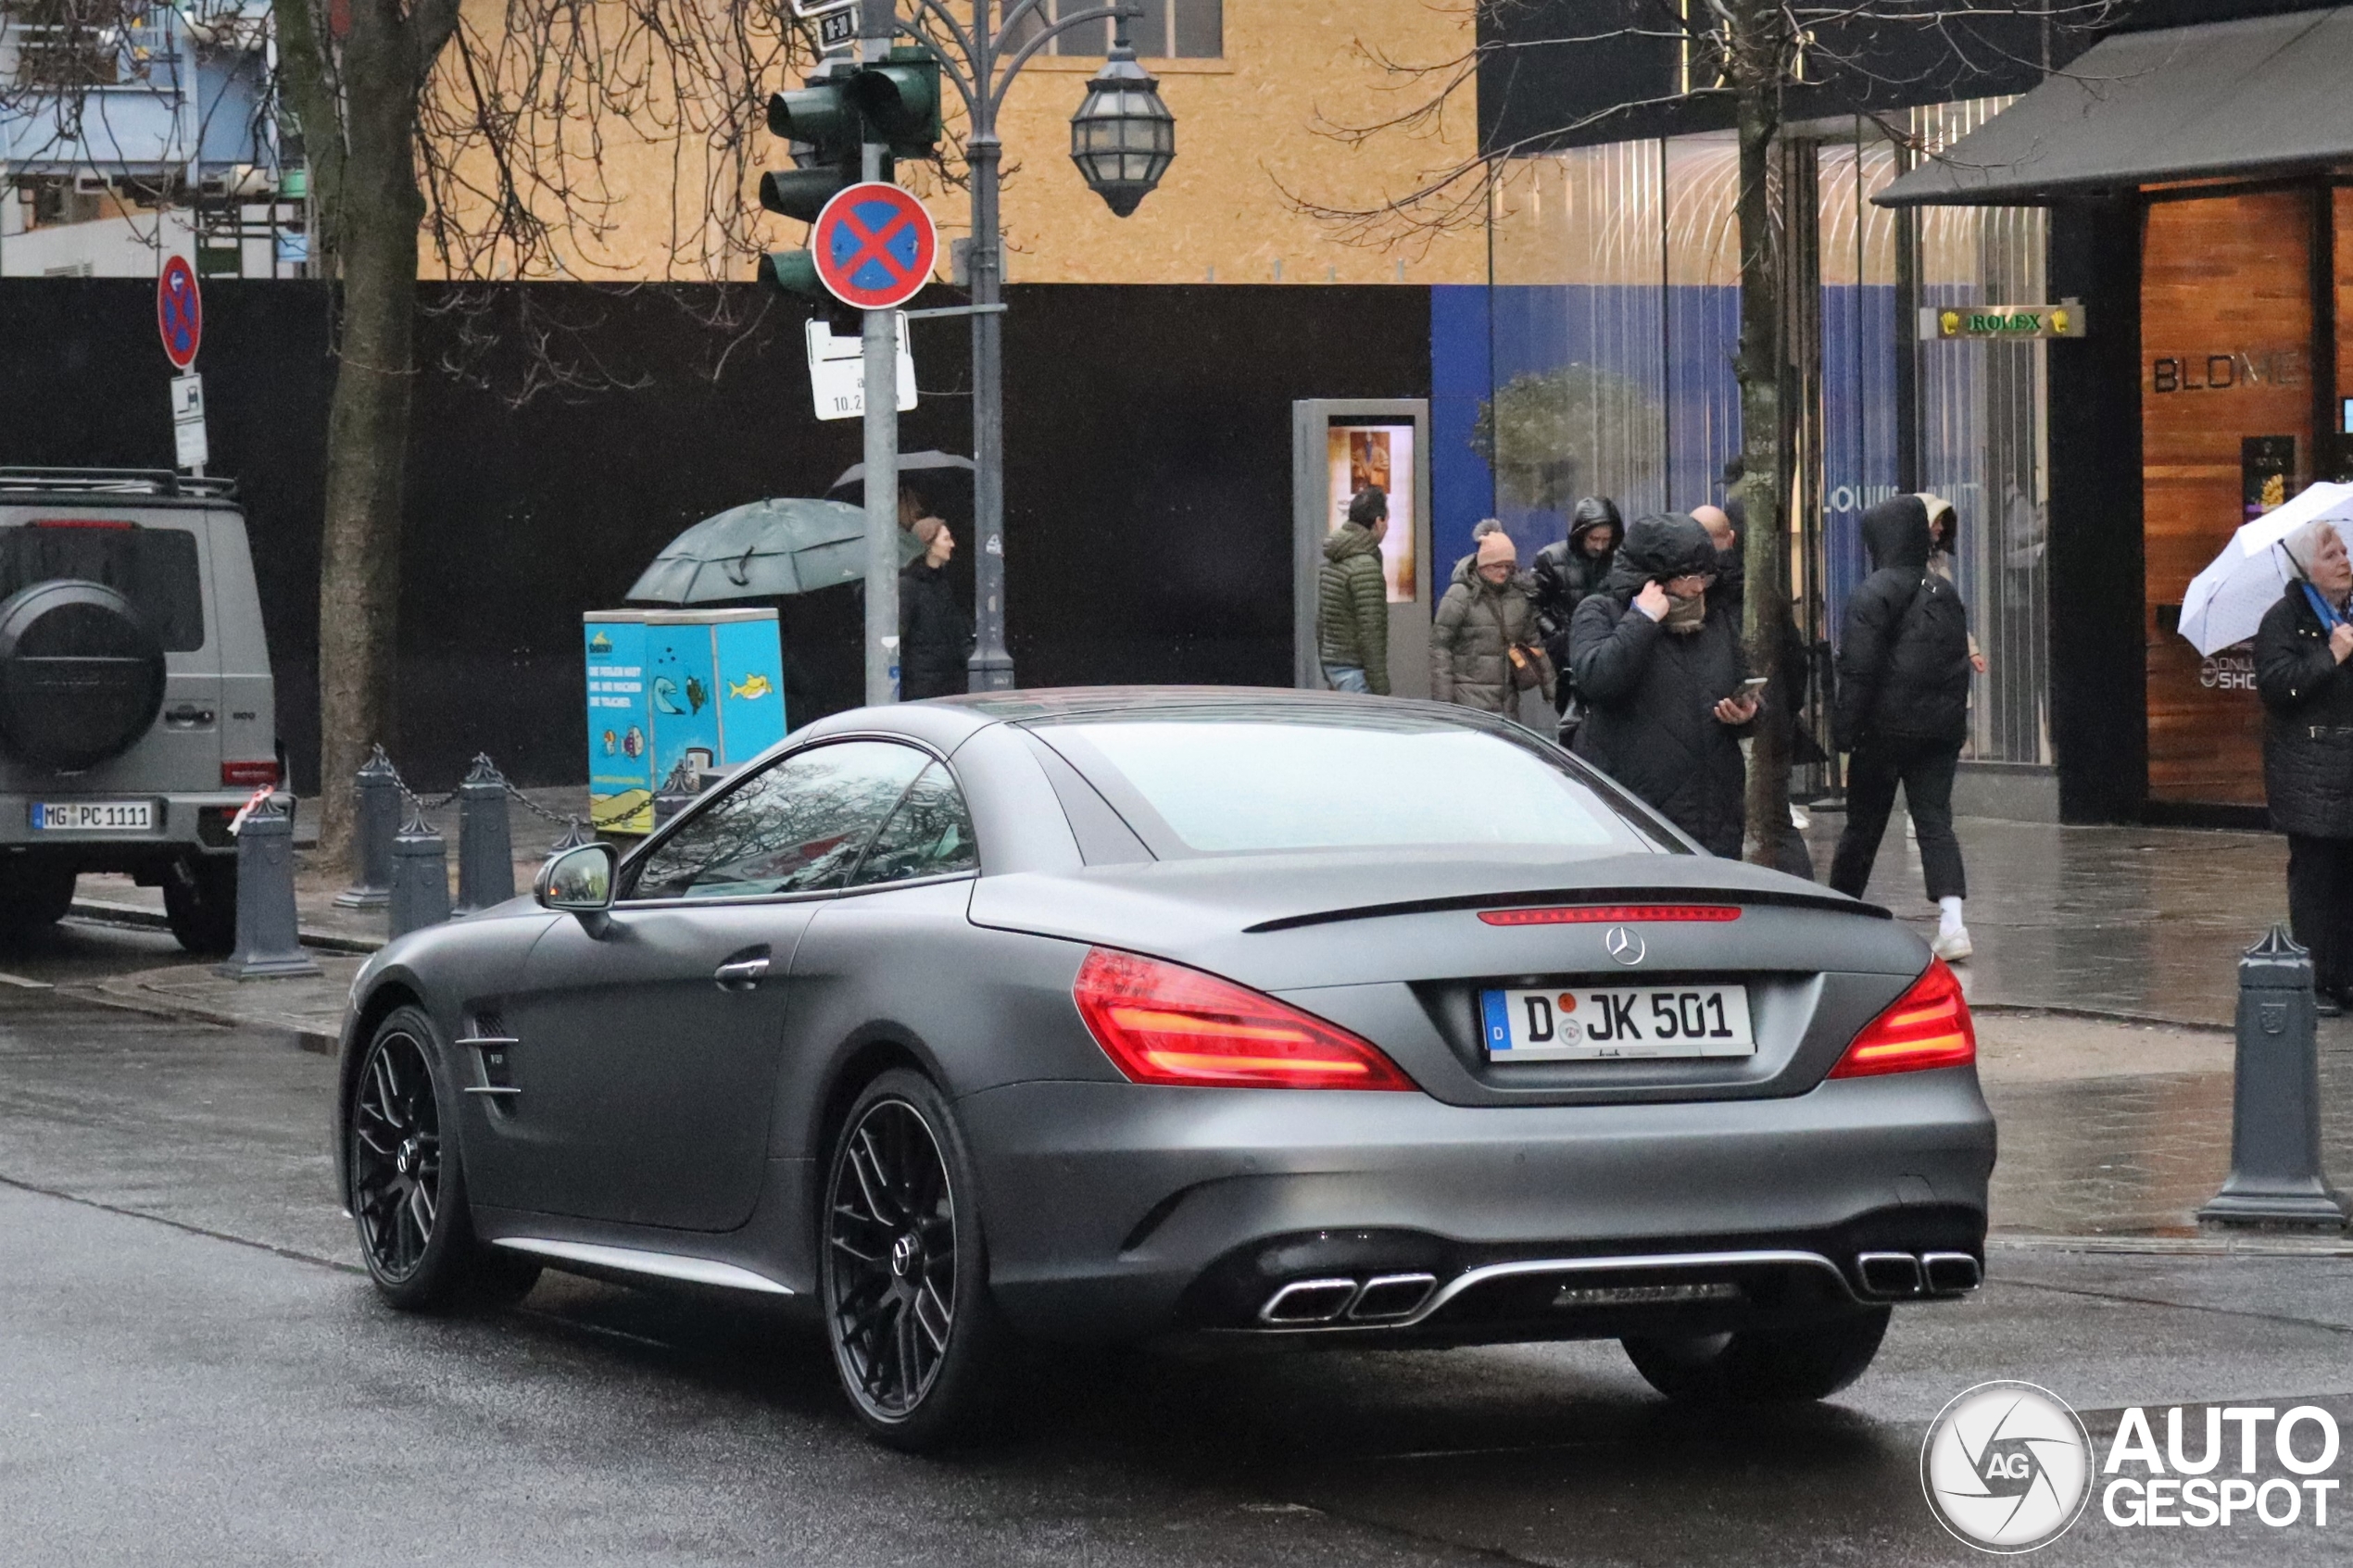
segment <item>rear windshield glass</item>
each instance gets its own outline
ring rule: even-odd
[[[1607,853],[1675,847],[1638,828],[1554,757],[1495,734],[1432,720],[1333,721],[1202,718],[1097,720],[1041,724],[1035,731],[1091,781],[1157,853],[1248,853],[1385,847],[1488,847],[1508,846]]]
[[[62,521],[0,527],[0,601],[31,585],[59,578],[94,582],[120,592],[142,614],[167,651],[191,651],[201,647],[205,640],[198,552],[193,532],[181,528],[128,526],[108,522]]]

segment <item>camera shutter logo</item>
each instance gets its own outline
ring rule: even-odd
[[[2015,1554],[2035,1550],[2062,1536],[2082,1514],[2091,1496],[2093,1462],[2089,1435],[2071,1408],[2044,1387],[2018,1381],[1994,1381],[1972,1386],[1950,1401],[1931,1423],[1921,1449],[1920,1469],[1924,1494],[1938,1521],[1957,1538],[1988,1553]]]

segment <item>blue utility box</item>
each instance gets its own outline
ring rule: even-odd
[[[786,729],[779,630],[774,608],[710,608],[706,609],[594,611],[584,615],[591,814],[607,832],[642,834],[652,830],[652,794],[683,759],[697,769],[728,769],[749,760],[783,738]]]

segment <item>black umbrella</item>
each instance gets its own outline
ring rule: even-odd
[[[975,466],[971,458],[933,449],[902,453],[897,460],[901,486],[917,494],[936,511],[949,507],[968,518],[971,512]],[[862,462],[848,469],[826,492],[829,498],[863,506],[866,470]]]

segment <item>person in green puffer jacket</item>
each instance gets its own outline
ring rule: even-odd
[[[1390,692],[1388,655],[1388,611],[1386,582],[1379,546],[1389,525],[1386,492],[1370,484],[1351,498],[1346,523],[1328,536],[1324,544],[1325,561],[1319,572],[1317,627],[1319,656],[1327,684],[1334,690],[1388,696]]]

